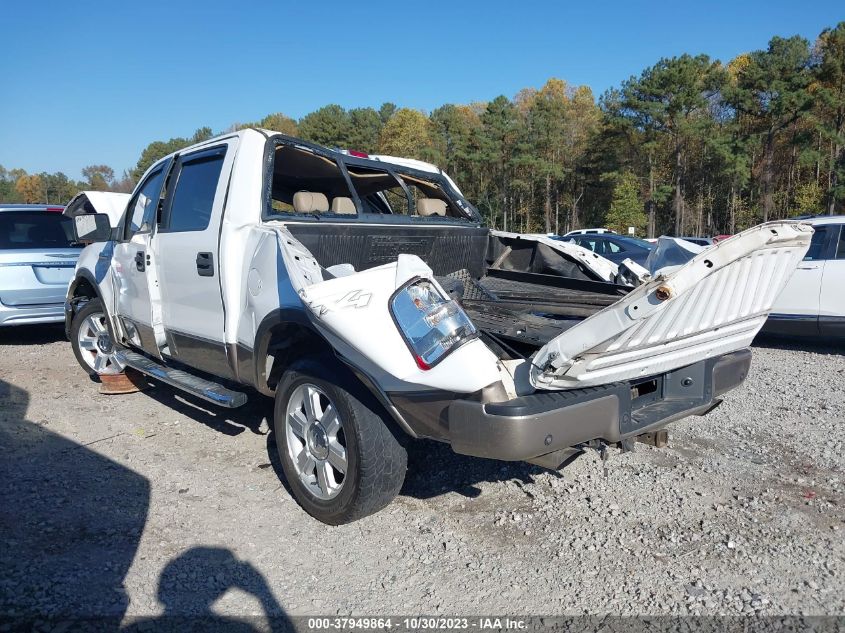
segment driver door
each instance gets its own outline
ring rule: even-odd
[[[135,346],[156,357],[160,357],[159,339],[163,340],[155,263],[149,247],[167,175],[171,163],[169,159],[157,166],[141,183],[130,200],[121,230],[122,234],[120,241],[116,242],[112,258],[115,299],[115,313],[130,342]]]

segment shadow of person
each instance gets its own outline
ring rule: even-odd
[[[118,624],[127,610],[128,598],[124,589],[124,580],[136,553],[146,520],[150,499],[150,483],[144,476],[48,429],[49,420],[37,424],[26,419],[30,398],[28,392],[0,378],[0,497],[0,622],[18,622],[26,630],[35,619],[93,618]]]
[[[249,563],[238,560],[229,549],[213,547],[196,547],[188,550],[166,564],[159,577],[158,598],[164,607],[164,613],[159,617],[134,620],[121,630],[125,633],[155,630],[192,631],[242,631],[247,632],[267,630],[283,632],[294,631],[292,623],[274,596],[262,574]],[[264,616],[235,617],[218,614],[212,610],[213,604],[231,589],[238,589],[256,598],[263,609]]]

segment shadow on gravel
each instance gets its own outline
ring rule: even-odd
[[[36,325],[4,327],[0,328],[0,346],[7,345],[34,345],[47,344],[61,341],[66,342],[66,339],[63,324],[50,324],[46,325]]]
[[[25,419],[29,403],[29,393],[5,381],[0,380],[0,515],[0,621],[12,617],[123,617],[129,604],[123,585],[124,579],[136,553],[149,509],[150,483],[145,477],[39,425]]]
[[[160,575],[157,596],[159,601],[164,607],[164,613],[159,617],[134,619],[122,632],[203,630],[222,631],[253,631],[264,630],[260,617],[238,618],[219,615],[212,611],[213,604],[231,589],[239,590],[257,598],[271,631],[294,631],[293,625],[273,594],[265,578],[251,564],[237,560],[229,549],[212,547],[194,547],[167,563]]]
[[[783,335],[765,334],[759,334],[753,341],[752,346],[761,348],[776,349],[811,352],[824,354],[845,355],[845,341],[838,341],[834,339],[825,339],[818,337],[809,337],[805,338],[791,337]]]
[[[250,392],[247,403],[239,408],[231,409],[220,407],[165,384],[149,380],[151,387],[143,392],[145,396],[151,397],[163,405],[216,431],[229,436],[234,436],[248,430],[256,434],[263,435],[267,433],[268,425],[272,423],[273,400],[255,392]]]
[[[465,456],[454,453],[448,445],[432,441],[413,441],[408,443],[408,470],[404,484],[400,494],[420,499],[429,499],[452,491],[470,498],[478,497],[481,493],[478,484],[482,482],[499,482],[516,480],[520,485],[532,483],[535,475],[547,472],[552,472],[558,476],[564,476],[554,471],[547,471],[541,467],[522,462],[508,462]]]
[[[27,391],[0,379],[0,519],[0,630],[30,630],[38,622],[64,630],[118,630],[130,603],[123,584],[137,551],[150,506],[150,482],[146,477],[40,425],[25,419],[30,399]],[[257,598],[271,631],[294,631],[290,621],[260,572],[225,548],[193,547],[167,563],[160,574],[157,597],[165,609],[161,618],[145,619],[131,618],[123,631],[169,630],[236,631],[266,630],[262,617],[230,618],[213,613],[212,604],[233,588]]]

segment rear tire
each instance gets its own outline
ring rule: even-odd
[[[120,374],[123,370],[114,356],[115,348],[108,325],[105,312],[100,299],[92,299],[74,315],[70,330],[70,339],[75,357],[81,366],[90,376],[94,377],[105,374]]]
[[[403,484],[407,465],[407,454],[389,426],[379,406],[362,387],[331,359],[304,359],[294,362],[281,378],[276,390],[274,420],[276,443],[283,470],[294,496],[303,509],[319,521],[332,525],[348,523],[379,511],[394,499]]]

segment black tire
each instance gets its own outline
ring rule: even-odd
[[[89,301],[75,314],[71,322],[70,333],[70,340],[75,357],[82,368],[92,377],[98,377],[98,372],[91,367],[83,358],[83,351],[79,346],[79,331],[86,319],[93,314],[98,313],[105,313],[101,300],[97,298]]]
[[[294,362],[282,377],[276,389],[274,413],[274,429],[277,449],[285,476],[299,505],[314,518],[329,525],[340,525],[354,521],[379,511],[394,499],[403,484],[407,467],[407,453],[393,431],[393,423],[386,420],[386,415],[368,392],[333,358],[321,358],[315,359],[303,359]],[[346,448],[347,470],[339,491],[332,499],[321,499],[313,494],[301,480],[289,454],[286,427],[286,413],[288,403],[296,388],[304,384],[312,384],[319,388],[335,406],[342,422]]]

